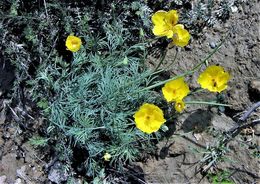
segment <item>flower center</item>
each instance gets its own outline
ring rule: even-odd
[[[213,80],[212,78],[213,86],[213,87],[217,87],[217,83],[214,78]]]
[[[180,108],[182,107],[182,104],[181,103],[177,103],[177,107]]]
[[[74,41],[74,39],[71,43],[74,47],[78,45],[78,41]]]
[[[147,115],[146,118],[146,120],[150,120],[151,119],[150,115]]]

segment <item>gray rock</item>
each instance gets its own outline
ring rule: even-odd
[[[4,175],[2,176],[0,176],[0,183],[3,184],[7,184],[6,179],[8,178]]]
[[[60,162],[56,162],[51,168],[48,175],[48,179],[53,182],[57,184],[59,184],[65,181],[67,181],[69,175],[68,174],[64,169],[61,163]]]
[[[211,48],[212,49],[216,48],[216,46],[217,46],[215,42],[211,41],[209,44],[209,45]]]
[[[254,131],[255,135],[259,136],[260,134],[260,124],[258,124],[254,127],[255,133]]]
[[[260,100],[260,79],[255,79],[257,80],[252,80],[249,85],[249,95],[257,101]]]
[[[21,180],[23,179],[17,178],[19,179],[16,179],[14,184],[23,184],[25,183]]]
[[[20,178],[16,180],[15,184],[21,184],[23,183],[21,179],[23,179],[23,180],[27,182],[25,183],[30,183],[31,179],[28,177],[27,172],[27,167],[28,166],[24,165],[19,169],[17,169],[16,173],[17,177],[18,177]]]
[[[222,131],[227,131],[234,127],[235,127],[236,123],[229,117],[228,117],[224,114],[220,114],[222,115],[214,115],[212,119],[212,124],[214,127],[215,128]]]

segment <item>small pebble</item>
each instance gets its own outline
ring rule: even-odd
[[[238,11],[238,7],[236,6],[232,6],[231,8],[231,12],[234,13]]]
[[[209,45],[211,48],[212,49],[216,48],[216,43],[212,41],[212,42],[209,43]]]
[[[254,132],[255,130],[254,134],[258,136],[260,135],[260,124],[257,124],[254,128]]]

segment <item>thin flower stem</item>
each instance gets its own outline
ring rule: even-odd
[[[165,59],[166,55],[167,55],[167,51],[165,51],[162,56],[159,63],[155,69],[156,72],[162,64]]]
[[[213,105],[222,106],[226,106],[229,107],[233,105],[224,104],[213,102],[199,101],[185,101],[186,104],[200,104]]]
[[[169,64],[166,68],[167,71],[168,69],[168,68],[174,64],[177,58],[178,53],[178,49],[176,49],[176,54],[175,52],[174,58],[170,65]]]
[[[213,54],[217,52],[220,48],[226,39],[229,34],[230,33],[228,33],[217,47],[204,59],[191,70],[189,70],[184,73],[173,77],[167,80],[161,81],[153,85],[146,87],[139,91],[149,90],[157,87],[163,85],[168,82],[179,78],[182,77],[193,74],[193,73],[201,68],[201,66],[207,62],[209,58],[211,58]]]

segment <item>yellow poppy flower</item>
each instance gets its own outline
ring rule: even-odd
[[[162,91],[163,95],[167,102],[178,101],[176,100],[181,100],[188,95],[190,91],[188,86],[185,82],[183,77],[177,79],[166,83],[162,89]]]
[[[80,48],[82,44],[82,42],[80,38],[75,36],[70,35],[70,36],[67,37],[65,45],[66,45],[67,49],[71,51],[72,52],[77,52]]]
[[[150,134],[159,130],[162,124],[166,122],[166,121],[164,118],[163,112],[160,108],[155,105],[147,103],[144,103],[134,115],[134,120],[136,124],[137,128],[144,132],[148,134]]]
[[[155,36],[157,36],[161,37],[165,36],[168,38],[172,38],[173,34],[172,28],[173,30],[174,25],[176,25],[178,21],[178,14],[176,10],[172,10],[168,12],[160,10],[161,11],[157,11],[152,17],[152,21],[154,25],[153,32]]]
[[[190,39],[190,35],[188,31],[186,30],[182,24],[177,24],[178,22],[179,16],[177,11],[175,10],[171,10],[168,12],[160,10],[161,11],[157,11],[152,17],[152,21],[154,25],[152,32],[156,36],[162,37],[165,36],[168,38],[172,38],[173,40],[173,44],[183,47],[187,45]]]
[[[105,153],[105,155],[103,157],[105,161],[110,161],[111,157],[112,157],[109,153]]]
[[[220,92],[226,89],[227,87],[227,83],[230,78],[230,77],[229,73],[224,71],[224,68],[220,66],[213,65],[208,67],[207,67],[205,71],[201,73],[197,81],[201,86],[203,89],[207,89],[212,92]]]
[[[173,38],[173,44],[178,46],[182,47],[186,46],[189,42],[190,38],[190,36],[189,32],[185,29],[184,30],[184,26],[182,24],[178,24],[176,25],[175,25],[172,31],[173,31],[173,35],[172,40]]]
[[[176,111],[180,113],[185,109],[185,104],[183,100],[178,100],[175,102],[175,106],[174,106]]]

